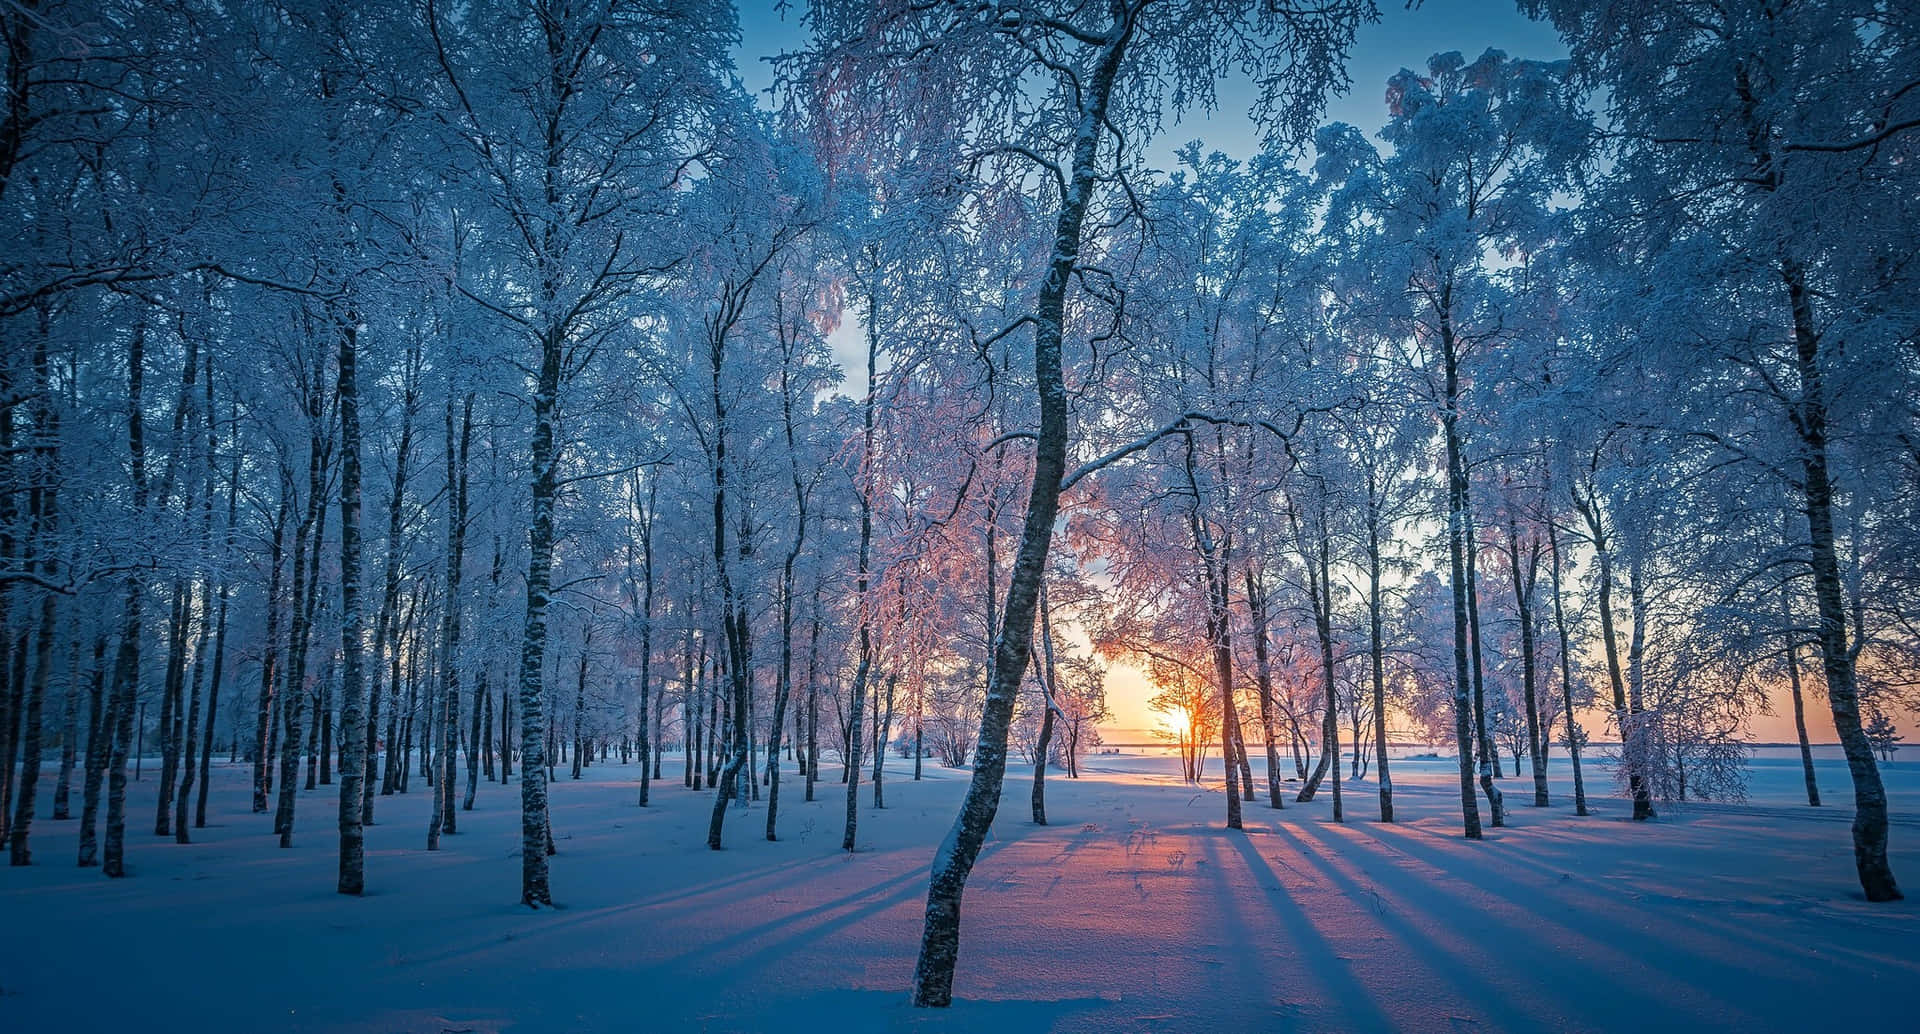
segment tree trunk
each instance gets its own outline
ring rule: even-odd
[[[820,579],[815,577],[812,590],[809,649],[807,671],[807,723],[805,799],[810,802],[815,799],[815,785],[818,773],[818,732],[819,702],[816,672],[821,628],[820,607]]]
[[[1265,748],[1267,784],[1270,808],[1284,809],[1284,797],[1281,786],[1280,766],[1274,724],[1271,666],[1268,641],[1268,613],[1263,581],[1249,564],[1243,571],[1249,608],[1255,663],[1255,674]]]
[[[200,706],[211,642],[206,632],[211,623],[212,599],[212,584],[203,584],[200,608],[202,633],[194,645],[194,657],[188,682],[189,688],[183,739],[180,750],[182,765],[172,824],[177,844],[189,844],[191,840],[188,823],[188,808],[197,775],[197,751],[200,734]],[[207,487],[211,488],[210,478]]]
[[[30,865],[29,832],[34,817],[43,748],[43,705],[52,666],[53,647],[57,629],[56,594],[50,591],[42,591],[39,612],[39,626],[35,639],[33,675],[28,684],[23,716],[23,732],[18,797],[9,833],[10,864],[16,866]],[[41,569],[51,582],[58,571],[49,542],[42,547]],[[48,526],[52,523],[50,510],[42,510],[41,518]],[[52,488],[41,490],[51,496]]]
[[[513,710],[509,700],[510,686],[502,684],[499,709],[500,725],[498,744],[500,782],[504,785],[512,775],[513,748],[511,723]]]
[[[226,649],[226,637],[230,584],[223,580],[218,595],[218,606],[214,636],[214,653],[208,691],[207,707],[201,752],[198,785],[194,813],[194,828],[205,828],[207,803],[209,792],[210,760],[214,745],[214,731],[225,665]],[[233,506],[230,499],[229,527],[231,528]]]
[[[337,892],[357,896],[364,890],[364,839],[363,816],[367,803],[364,793],[367,770],[368,724],[365,702],[361,583],[362,549],[361,543],[362,473],[357,361],[358,313],[349,305],[337,321],[339,340],[337,383],[341,453],[340,509],[341,523],[341,628],[340,733],[344,751],[341,759],[338,807],[339,850]]]
[[[118,720],[106,697],[105,688],[107,675],[106,658],[107,640],[105,634],[95,634],[92,665],[88,678],[88,739],[83,771],[82,807],[77,860],[79,867],[89,867],[99,864],[96,830],[100,793],[112,750],[111,742]]]
[[[446,598],[441,627],[442,679],[441,695],[447,713],[443,726],[446,739],[444,772],[436,787],[436,807],[430,817],[427,850],[438,850],[441,834],[455,832],[453,800],[454,785],[453,738],[457,725],[462,624],[461,592],[468,499],[467,461],[471,440],[473,394],[469,393],[464,401],[460,433],[456,439],[453,400],[449,396],[444,409],[444,440],[448,512],[445,569]],[[471,772],[473,751],[470,747],[469,809],[475,789]]]
[[[1537,698],[1537,665],[1534,621],[1532,605],[1538,565],[1538,539],[1533,540],[1528,554],[1523,558],[1516,517],[1509,511],[1506,541],[1511,577],[1522,641],[1523,689],[1531,770],[1534,784],[1534,807],[1546,807],[1550,805],[1544,745],[1545,733],[1541,726]]]
[[[125,875],[124,851],[128,749],[135,737],[134,719],[139,682],[139,642],[141,634],[141,591],[137,578],[130,578],[126,589],[121,621],[121,637],[114,668],[114,700],[110,708],[115,725],[108,771],[108,792],[103,871],[107,876],[117,878]]]
[[[74,621],[75,628],[70,643],[68,671],[66,676],[61,737],[61,757],[55,789],[52,817],[56,820],[70,819],[71,780],[77,757],[78,705],[80,687],[81,655],[77,617]]]
[[[1561,577],[1561,558],[1558,543],[1558,528],[1549,510],[1545,521],[1548,534],[1554,597],[1554,614],[1560,649],[1560,664],[1569,753],[1573,772],[1576,814],[1582,816],[1588,814],[1580,754],[1581,734],[1577,722],[1571,668],[1570,638],[1564,613]]]
[[[1381,519],[1378,488],[1373,473],[1368,471],[1368,576],[1369,649],[1375,719],[1378,795],[1382,823],[1394,823],[1393,788],[1389,766],[1389,738],[1385,695],[1382,568]]]
[[[1442,287],[1441,327],[1445,380],[1445,405],[1442,416],[1447,462],[1448,492],[1448,537],[1454,634],[1454,682],[1453,697],[1465,839],[1482,839],[1477,799],[1474,792],[1474,748],[1473,709],[1471,699],[1472,676],[1470,664],[1466,553],[1470,546],[1465,518],[1467,480],[1458,428],[1459,412],[1458,360],[1450,316],[1451,284]]]
[[[1050,610],[1044,577],[1039,588],[1039,603],[1043,664],[1039,681],[1042,692],[1043,712],[1035,759],[1035,771],[1031,796],[1032,821],[1038,825],[1046,825],[1044,781],[1053,736],[1057,694],[1056,672],[1051,631]]]
[[[192,589],[185,579],[176,577],[172,586],[167,629],[168,642],[157,730],[160,750],[160,786],[158,790],[154,834],[158,836],[171,836],[171,816],[174,781],[177,776],[177,717],[183,708],[182,687],[185,677],[186,635],[192,607]],[[161,508],[165,506],[165,494],[161,493]]]
[[[1235,750],[1242,749],[1236,741],[1237,709],[1232,682],[1232,653],[1229,628],[1229,618],[1222,577],[1210,555],[1205,558],[1210,606],[1207,630],[1221,712],[1223,766],[1226,785],[1226,829],[1243,829],[1240,787],[1240,769],[1236,763]]]
[[[214,744],[214,731],[225,667],[228,611],[231,587],[230,579],[223,577],[220,582],[214,638],[214,653],[210,678],[194,820],[194,828],[205,828],[211,760]],[[236,428],[229,472],[226,528],[221,557],[229,563],[233,559],[237,521],[238,483],[241,457]],[[207,373],[209,414],[212,410],[211,386],[212,373],[210,368]],[[209,420],[209,456],[213,454],[213,427]],[[238,402],[233,407],[236,427],[238,420]],[[234,743],[236,755],[238,737],[236,732]]]
[[[1802,682],[1798,657],[1797,633],[1793,625],[1788,588],[1783,584],[1781,595],[1782,626],[1787,640],[1784,653],[1790,688],[1797,738],[1803,769],[1804,779],[1809,806],[1817,807],[1821,805],[1809,739],[1806,727]]]
[[[1241,800],[1252,801],[1255,797],[1255,791],[1249,756],[1244,734],[1244,727],[1237,705],[1229,715],[1229,728],[1234,744],[1235,761],[1239,771],[1239,785]],[[1224,585],[1230,577],[1223,569],[1222,580]]]
[[[1325,515],[1323,509],[1318,527],[1318,555],[1302,555],[1308,575],[1308,588],[1319,649],[1325,711],[1322,721],[1322,754],[1310,777],[1303,784],[1295,799],[1303,803],[1312,800],[1322,779],[1331,774],[1334,797],[1334,816],[1336,821],[1343,821],[1343,805],[1340,794],[1338,730],[1337,682],[1331,620],[1332,597],[1328,574],[1327,555],[1332,545],[1325,533]]]
[[[780,658],[770,731],[767,766],[768,798],[766,839],[775,841],[780,779],[779,746],[792,688],[793,651],[793,601],[796,565],[805,547],[808,521],[808,493],[800,474],[794,415],[794,386],[791,379],[795,344],[793,337],[785,332],[786,322],[783,318],[780,322],[783,353],[781,371],[782,412],[790,479],[796,507],[796,522],[794,539],[784,559],[780,587]],[[649,538],[648,566],[649,606],[651,586],[651,555]]]
[[[121,619],[121,636],[114,665],[112,702],[109,708],[114,727],[108,773],[108,792],[103,871],[110,879],[126,876],[124,861],[127,769],[127,753],[136,735],[133,725],[140,679],[139,662],[142,616],[142,583],[137,573],[127,577]],[[134,520],[143,520],[147,511],[148,495],[145,466],[142,389],[144,377],[145,322],[139,322],[131,335],[128,362],[128,433],[133,511]],[[82,865],[88,860],[82,847]]]
[[[572,780],[578,781],[586,764],[586,752],[584,725],[585,696],[590,656],[588,650],[591,638],[591,625],[583,639],[577,669],[576,692],[573,710],[573,745],[570,776]]]
[[[1801,441],[1804,499],[1819,625],[1819,638],[1829,703],[1855,789],[1855,813],[1852,829],[1856,869],[1865,895],[1871,902],[1902,899],[1887,854],[1888,819],[1886,796],[1873,752],[1862,726],[1854,655],[1849,646],[1844,600],[1833,522],[1833,487],[1828,465],[1827,406],[1820,352],[1821,342],[1803,272],[1791,260],[1783,263],[1782,272],[1791,305],[1801,394],[1794,426]]]
[[[857,793],[860,769],[861,722],[865,696],[873,664],[873,652],[869,590],[872,529],[872,507],[877,366],[879,321],[877,285],[870,278],[867,302],[867,390],[863,405],[863,446],[859,491],[860,535],[857,558],[856,603],[859,612],[858,661],[851,690],[849,734],[847,740],[847,794],[842,849],[851,853],[855,848],[857,824]],[[877,278],[879,274],[876,269],[869,276]]]
[[[1576,487],[1572,497],[1588,528],[1588,538],[1594,549],[1598,570],[1597,595],[1604,657],[1610,684],[1614,714],[1622,736],[1623,749],[1629,768],[1629,783],[1635,821],[1653,818],[1651,791],[1639,767],[1640,761],[1628,746],[1632,743],[1634,722],[1629,706],[1618,648],[1618,642],[1612,605],[1612,551],[1597,497],[1591,496],[1582,497]]]
[[[22,679],[15,677],[10,591],[0,591],[0,843],[5,841],[11,819],[12,781]],[[11,363],[0,362],[0,564],[11,571],[19,561],[19,544],[14,533],[19,524],[15,466],[19,452],[14,439],[16,388],[11,381]],[[18,61],[9,60],[9,102],[17,108],[24,100],[11,89],[24,79],[24,70]],[[25,20],[24,9],[20,15],[9,14],[5,22],[11,46],[22,45],[12,34]],[[17,146],[11,135],[0,137],[0,154],[12,155]],[[46,318],[43,311],[41,321],[44,339]],[[12,130],[14,119],[9,118],[7,128]],[[19,648],[24,653],[24,642]]]
[[[161,776],[157,799],[155,836],[171,836],[174,798],[184,737],[187,640],[194,607],[194,585],[183,576],[175,576],[168,628],[168,649],[158,730],[161,749]],[[192,472],[181,470],[195,450],[188,440],[198,438],[197,428],[188,427],[198,405],[195,390],[199,367],[198,336],[182,334],[186,349],[177,401],[173,411],[170,439],[172,447],[158,494],[161,507],[165,508],[177,478],[181,486],[181,511],[183,516],[196,510]]]
[[[286,522],[292,518],[292,498],[294,494],[294,475],[283,462],[280,466],[280,496],[273,520],[273,541],[267,555],[267,633],[261,642],[262,655],[259,664],[259,698],[253,717],[253,814],[260,815],[267,813],[267,794],[273,790],[273,753],[278,725],[275,719],[275,688],[278,683],[278,663],[280,643],[280,571],[286,543]]]
[[[318,555],[321,536],[315,533],[324,514],[324,433],[322,421],[322,399],[316,384],[309,384],[307,392],[307,416],[310,430],[308,492],[305,515],[296,527],[292,563],[292,614],[286,675],[281,692],[283,729],[279,794],[274,826],[282,848],[291,848],[296,792],[301,757],[303,709],[308,695],[305,682],[308,647],[315,594],[312,584],[315,570],[308,554]],[[320,375],[317,362],[310,379],[317,382]]]
[[[650,765],[651,748],[657,738],[649,727],[651,709],[654,705],[651,696],[651,671],[655,581],[652,533],[654,516],[657,510],[658,469],[648,477],[647,507],[641,527],[643,589],[642,595],[641,658],[637,753],[640,767],[639,807],[649,807],[651,781],[659,775]],[[772,817],[768,818],[770,839]]]
[[[335,753],[335,718],[337,710],[334,698],[336,682],[334,676],[334,663],[330,658],[316,701],[317,712],[319,716],[317,745],[313,750],[313,757],[317,763],[318,781],[321,786],[332,785]],[[308,789],[313,789],[311,772]]]
[[[34,412],[33,474],[30,491],[31,534],[40,572],[50,585],[55,583],[59,574],[57,532],[59,525],[57,443],[59,439],[59,418],[53,400],[48,364],[46,315],[43,310],[33,352]],[[43,708],[52,668],[57,627],[57,593],[42,589],[32,678],[25,688],[27,696],[19,716],[23,732],[18,797],[10,828],[10,863],[18,867],[30,864],[29,834],[35,812],[43,749]],[[57,791],[64,791],[72,754],[69,740],[63,742],[61,778]],[[65,812],[64,792],[58,793],[56,816]],[[0,420],[11,422],[13,414],[0,410]],[[67,695],[71,715],[72,675]]]
[[[890,670],[885,680],[884,709],[877,694],[875,699],[876,715],[873,779],[873,807],[877,810],[884,809],[883,774],[886,750],[890,737],[898,673]]]
[[[531,508],[526,618],[519,681],[521,721],[521,817],[522,903],[534,908],[552,905],[547,860],[547,764],[543,682],[554,529],[557,452],[554,434],[564,343],[559,327],[549,327],[541,337],[541,359],[533,409]]]
[[[394,470],[387,499],[388,516],[379,605],[374,618],[366,746],[366,770],[363,788],[363,824],[374,824],[375,775],[379,775],[379,794],[391,795],[394,790],[398,695],[397,652],[394,633],[400,590],[406,486],[410,468],[415,413],[419,401],[420,349],[417,339],[410,342],[403,369],[400,415],[401,425],[395,451]],[[384,767],[379,762],[379,709],[383,693],[390,698]],[[467,412],[470,418],[472,395],[468,395]]]
[[[1132,16],[1122,15],[1103,44],[1090,80],[1081,95],[1069,181],[1061,202],[1049,265],[1034,307],[1035,374],[1040,413],[1039,433],[1035,443],[1034,470],[1021,542],[1008,587],[989,689],[983,708],[972,776],[962,809],[937,852],[932,866],[921,946],[912,985],[912,1002],[919,1007],[946,1007],[951,1001],[953,971],[958,957],[960,908],[965,885],[997,809],[1006,763],[1006,739],[1017,693],[1031,655],[1033,621],[1065,471],[1068,407],[1063,371],[1062,342],[1065,300],[1080,247],[1082,226],[1097,175],[1098,147],[1114,83],[1133,33]]]
[[[725,677],[724,662],[724,643],[719,654],[708,656],[703,642],[704,673],[707,690],[706,738],[703,744],[706,786],[710,788],[717,787],[722,760],[722,737],[726,728],[722,707],[721,679]]]
[[[1199,508],[1203,495],[1197,480],[1192,434],[1184,434],[1183,469],[1192,501],[1187,520],[1193,548],[1201,565],[1208,606],[1205,628],[1219,706],[1223,770],[1226,787],[1226,829],[1243,829],[1240,787],[1240,771],[1236,763],[1236,741],[1237,713],[1232,680],[1232,657],[1226,581],[1231,544],[1216,542]]]
[[[1468,465],[1463,450],[1460,460],[1462,478],[1462,513],[1465,530],[1466,584],[1474,707],[1480,752],[1480,783],[1487,800],[1491,823],[1496,829],[1505,825],[1504,795],[1494,780],[1504,775],[1499,770],[1500,760],[1487,723],[1483,669],[1482,641],[1479,617],[1477,564],[1478,546],[1469,487],[1466,482]]]

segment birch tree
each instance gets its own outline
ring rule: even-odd
[[[1030,658],[1037,595],[1064,483],[1069,433],[1062,332],[1088,211],[1116,153],[1124,158],[1157,123],[1163,91],[1177,85],[1179,101],[1211,101],[1213,83],[1232,69],[1246,68],[1262,84],[1263,106],[1277,130],[1298,132],[1307,126],[1328,84],[1341,82],[1340,63],[1358,21],[1374,14],[1370,3],[1344,3],[1313,9],[1119,0],[1098,10],[1040,5],[981,10],[953,3],[876,10],[860,4],[826,4],[817,11],[815,65],[821,83],[857,84],[874,99],[908,108],[931,101],[930,81],[958,91],[942,91],[940,104],[979,116],[971,134],[983,149],[1036,165],[1057,214],[1046,274],[1033,290],[1033,307],[1009,331],[1031,328],[1040,419],[1025,522],[1008,589],[966,803],[935,857],[912,999],[923,1008],[949,1005],[959,938],[959,905],[966,881],[997,807],[1013,703]]]

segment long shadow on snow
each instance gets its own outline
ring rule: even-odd
[[[1367,988],[1335,954],[1333,947],[1314,922],[1284,890],[1285,883],[1243,834],[1227,833],[1254,883],[1271,912],[1283,925],[1290,942],[1297,946],[1300,959],[1328,995],[1321,1004],[1330,1008],[1348,1007],[1354,1010],[1353,1023],[1337,1025],[1343,1029],[1394,1030],[1397,1026],[1381,1009]],[[1222,902],[1224,910],[1231,912],[1238,903],[1230,900]]]
[[[1468,862],[1472,870],[1461,871],[1462,857],[1416,845],[1424,833],[1375,825],[1349,830],[1352,839],[1342,843],[1331,839],[1330,831],[1277,830],[1316,865],[1333,876],[1337,858],[1358,869],[1360,858],[1341,858],[1343,848],[1379,863],[1364,870],[1392,907],[1409,915],[1424,915],[1433,930],[1458,930],[1460,943],[1450,950],[1422,933],[1446,962],[1435,968],[1457,974],[1488,969],[1487,949],[1517,949],[1531,964],[1524,983],[1494,992],[1510,1004],[1546,989],[1577,987],[1603,972],[1616,978],[1615,992],[1598,998],[1604,1010],[1577,1009],[1561,998],[1565,1013],[1602,1029],[1631,1029],[1655,1015],[1671,1021],[1682,1010],[1692,1013],[1688,1022],[1702,1028],[1724,1027],[1739,1018],[1761,1023],[1749,1005],[1708,991],[1704,987],[1744,987],[1765,974],[1741,970],[1698,952],[1689,962],[1720,977],[1708,984],[1677,978],[1672,970],[1655,965],[1636,945],[1651,947],[1661,944],[1648,930],[1625,925],[1592,910],[1581,910],[1579,930],[1542,912],[1540,900],[1523,900],[1509,891],[1507,877],[1479,858]],[[1450,887],[1463,887],[1496,904],[1454,892],[1452,908],[1432,907]],[[1429,873],[1409,873],[1408,859],[1423,865]],[[1543,891],[1549,904],[1558,894],[1555,888]],[[1388,845],[1380,835],[1397,836],[1398,845]],[[1483,843],[1467,848],[1468,853],[1490,849]],[[1349,887],[1357,887],[1354,877],[1341,875]],[[1547,1030],[1561,1024],[1549,1022],[1538,1025]]]

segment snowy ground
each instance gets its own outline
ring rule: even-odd
[[[1762,757],[1747,806],[1691,806],[1636,825],[1593,773],[1595,816],[1573,816],[1563,760],[1554,760],[1554,808],[1534,810],[1521,780],[1505,781],[1514,822],[1477,845],[1460,840],[1450,761],[1402,761],[1395,766],[1399,825],[1378,824],[1371,781],[1348,785],[1346,824],[1333,824],[1327,797],[1278,812],[1250,803],[1244,834],[1221,830],[1223,794],[1178,783],[1171,757],[1094,757],[1086,780],[1048,779],[1050,827],[1027,822],[1028,771],[1013,781],[968,892],[955,1008],[918,1013],[904,1003],[918,938],[927,863],[964,790],[964,774],[933,768],[921,784],[891,773],[880,813],[862,786],[860,853],[839,852],[844,788],[827,782],[812,805],[788,782],[778,844],[763,841],[763,806],[730,815],[725,852],[704,849],[709,796],[682,789],[674,763],[650,810],[634,807],[635,770],[610,765],[553,788],[555,911],[518,908],[518,794],[489,783],[440,853],[423,851],[429,792],[381,799],[369,839],[367,896],[334,895],[333,788],[301,795],[297,847],[280,851],[264,817],[248,814],[245,768],[215,769],[213,824],[189,847],[151,837],[154,779],[133,786],[128,880],[73,868],[77,822],[36,822],[34,868],[0,870],[0,1031],[544,1032],[686,1030],[967,1030],[1020,1031],[1909,1029],[1920,1009],[1920,906],[1866,904],[1852,875],[1844,769],[1823,760],[1824,809],[1796,806],[1798,762]],[[1894,866],[1920,899],[1920,761],[1885,766],[1895,805]]]

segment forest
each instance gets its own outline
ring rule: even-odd
[[[1349,59],[1369,25],[1422,12],[1367,0],[824,0],[756,6],[705,0],[0,0],[0,836],[12,867],[0,883],[0,1027],[52,907],[105,910],[202,888],[144,876],[273,883],[278,938],[349,919],[339,898],[436,897],[420,853],[480,853],[461,902],[511,932],[602,890],[570,862],[613,837],[650,852],[694,894],[704,867],[893,859],[911,890],[886,987],[916,1008],[954,1004],[999,881],[1066,862],[1004,868],[1027,836],[1096,830],[1089,802],[1153,793],[1226,860],[1290,828],[1408,824],[1432,834],[1441,879],[1577,834],[1607,853],[1709,833],[1720,823],[1813,823],[1779,841],[1778,888],[1819,872],[1805,899],[1891,939],[1920,932],[1895,875],[1917,861],[1900,745],[1920,711],[1920,8],[1904,0],[1519,0],[1563,49],[1405,51],[1388,81],[1357,81]],[[1792,715],[1791,802],[1753,792],[1756,719]],[[1120,674],[1145,681],[1161,747],[1119,742]],[[1421,1029],[1435,1017],[1304,1014],[1306,1028]],[[1629,1024],[1578,1012],[1492,1014],[1494,1028]],[[1048,1025],[1058,1017],[957,1011],[972,1025]],[[1119,761],[1138,748],[1171,759],[1148,780]],[[1253,138],[1208,140],[1219,114],[1244,116]],[[1217,1015],[1232,1030],[1274,1006],[1247,1000]],[[1365,100],[1365,125],[1329,119],[1330,100]],[[420,1017],[312,1029],[437,1029]],[[772,1015],[726,1014],[710,1030],[779,1025]]]

